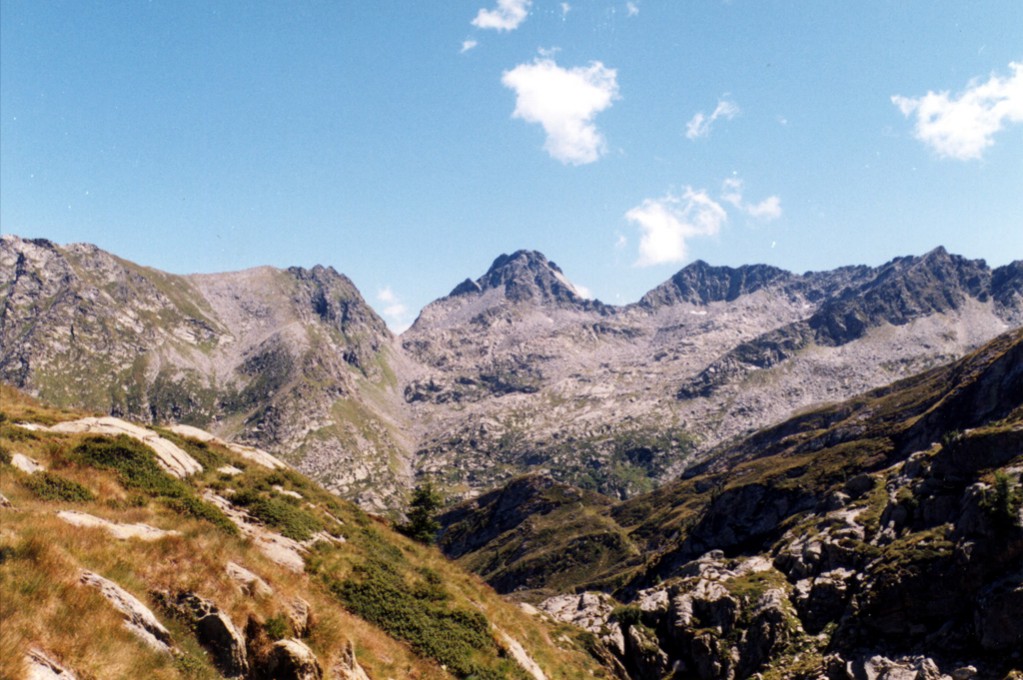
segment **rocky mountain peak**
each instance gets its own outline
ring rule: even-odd
[[[732,301],[743,295],[757,291],[772,283],[792,278],[792,274],[784,270],[768,265],[744,265],[738,268],[723,266],[713,266],[701,260],[697,260],[679,271],[668,281],[651,291],[641,299],[640,304],[647,307],[655,307],[683,302],[702,304],[721,301]]]
[[[501,290],[507,299],[514,302],[532,301],[545,302],[560,302],[579,303],[585,299],[554,262],[549,260],[541,252],[529,250],[519,250],[509,255],[503,254],[496,258],[491,266],[483,276],[474,281],[467,279],[452,291],[451,297],[482,293],[492,289]]]

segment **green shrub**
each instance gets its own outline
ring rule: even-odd
[[[83,485],[48,471],[42,471],[29,476],[24,482],[25,486],[41,499],[49,501],[82,502],[95,500],[95,494]]]
[[[462,678],[488,677],[487,668],[476,657],[480,654],[496,654],[497,648],[489,633],[490,626],[485,616],[476,610],[449,607],[445,602],[432,599],[429,594],[410,586],[403,574],[392,564],[376,560],[371,560],[355,569],[351,578],[331,584],[332,589],[346,607],[359,616],[379,626],[391,635],[407,642],[417,652],[447,666],[449,671]]]
[[[81,463],[117,471],[124,487],[143,491],[157,496],[180,497],[191,494],[190,487],[165,473],[159,466],[151,449],[140,442],[124,435],[120,435],[115,438],[98,436],[88,438],[75,448],[71,457]]]
[[[1019,510],[1023,501],[1023,492],[1018,485],[1013,483],[1009,475],[1001,471],[995,471],[994,476],[994,487],[988,492],[983,504],[996,524],[1003,528],[1019,526]]]
[[[612,617],[618,621],[624,630],[630,626],[640,624],[642,617],[642,611],[638,605],[624,605],[616,607],[613,611]]]
[[[228,516],[215,506],[192,495],[166,499],[166,505],[173,510],[183,515],[210,522],[219,529],[230,535],[238,535],[238,529]]]
[[[0,445],[0,464],[10,465],[12,461],[12,457],[8,450],[2,445]]]
[[[324,528],[319,520],[296,505],[297,499],[270,496],[254,491],[244,491],[230,498],[233,504],[243,506],[255,518],[280,531],[282,535],[300,541],[307,540]]]
[[[269,638],[275,641],[280,640],[291,635],[291,627],[286,617],[281,613],[269,618],[263,625],[263,628]]]

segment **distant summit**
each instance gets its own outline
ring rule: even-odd
[[[793,278],[792,274],[776,267],[761,264],[755,265],[744,265],[738,268],[723,266],[712,266],[701,260],[697,260],[676,273],[671,279],[648,293],[641,299],[640,304],[647,307],[654,307],[682,302],[700,304],[723,301],[730,302],[743,295],[757,291],[770,284]]]
[[[453,289],[449,297],[483,293],[489,290],[502,290],[506,298],[514,302],[528,301],[580,303],[585,301],[584,297],[554,262],[549,260],[541,252],[529,250],[518,250],[510,255],[503,254],[496,258],[487,272],[477,280],[467,279]]]

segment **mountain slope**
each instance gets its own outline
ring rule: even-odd
[[[403,391],[418,429],[417,471],[446,481],[454,493],[472,495],[519,474],[536,472],[622,499],[649,490],[707,457],[717,444],[776,422],[803,408],[845,398],[957,357],[1023,322],[1018,265],[994,269],[938,249],[924,256],[898,258],[878,268],[856,267],[798,275],[761,265],[732,268],[693,263],[633,304],[618,308],[580,298],[562,271],[538,253],[525,251],[498,258],[484,277],[461,284],[447,297],[430,304],[401,339],[404,350],[419,364]]]
[[[63,669],[81,678],[200,678],[233,677],[284,680],[317,677],[357,680],[372,678],[549,678],[608,677],[581,647],[580,636],[564,626],[549,625],[504,602],[477,579],[455,569],[437,553],[392,532],[385,523],[332,496],[309,479],[257,452],[225,444],[196,429],[149,430],[111,418],[100,419],[47,407],[7,387],[1,387],[0,440],[0,677],[19,678],[46,667]]]
[[[5,235],[0,242],[0,378],[57,404],[81,406],[151,422],[180,422],[206,426],[229,438],[251,442],[286,457],[330,487],[379,510],[394,506],[407,482],[406,451],[409,446],[402,438],[400,403],[391,367],[393,337],[350,281],[330,268],[276,270],[266,267],[229,274],[177,276],[134,265],[88,245],[57,246],[47,241],[28,241]]]
[[[985,677],[1000,677],[1023,664],[1019,654],[1023,630],[1013,612],[1023,601],[1023,330],[1003,335],[964,359],[829,407],[805,413],[717,450],[711,461],[653,492],[615,505],[589,503],[577,492],[559,491],[576,516],[592,515],[588,527],[600,525],[643,558],[621,560],[613,570],[577,572],[575,583],[565,580],[560,556],[547,554],[539,539],[558,516],[549,508],[515,517],[514,526],[492,526],[483,497],[448,512],[440,544],[463,563],[486,573],[502,590],[537,600],[550,594],[550,583],[563,593],[594,586],[616,596],[607,607],[601,597],[557,596],[541,606],[564,620],[580,620],[585,609],[592,628],[612,631],[606,641],[635,678],[656,677],[674,665],[699,678],[748,677],[756,672],[778,678],[857,677],[881,674],[885,662],[913,677],[924,657],[946,672],[972,664]],[[589,543],[597,550],[605,541],[589,528],[571,524],[558,540],[585,554]],[[543,564],[516,580],[508,580],[505,565]]]

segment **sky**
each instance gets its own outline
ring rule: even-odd
[[[423,306],[485,271],[498,255],[523,248],[541,250],[586,294],[615,305],[633,302],[697,258],[718,266],[765,263],[798,272],[881,262],[941,246],[996,267],[1023,257],[1023,2],[692,0],[486,0],[338,2],[4,0],[0,5],[0,232],[64,243],[89,242],[137,263],[176,273],[232,271],[257,266],[329,265],[348,276],[395,331],[408,327]]]

